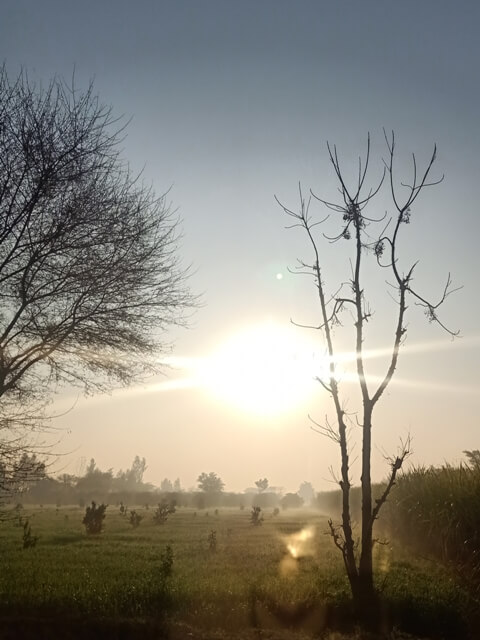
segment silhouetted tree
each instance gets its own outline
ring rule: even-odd
[[[138,492],[144,488],[143,481],[143,476],[146,469],[146,459],[136,455],[132,463],[132,467],[126,471],[120,470],[115,477],[114,485],[117,490],[137,491]]]
[[[92,458],[83,477],[79,478],[76,485],[77,490],[79,494],[88,497],[98,497],[106,499],[106,497],[112,489],[113,483],[113,475],[112,468],[104,472],[97,467],[94,459]]]
[[[310,504],[314,501],[315,497],[315,491],[312,484],[310,482],[304,481],[300,486],[298,491],[298,495],[302,498],[305,504]]]
[[[158,506],[154,513],[153,518],[155,524],[164,524],[167,520],[169,515],[175,513],[176,509],[176,504],[174,500],[165,499],[158,503]]]
[[[256,481],[255,484],[256,485],[259,492],[260,493],[265,492],[269,485],[269,483],[267,478],[263,478]]]
[[[145,372],[155,371],[162,349],[161,330],[184,321],[184,310],[193,303],[185,284],[185,270],[179,266],[177,246],[178,236],[176,217],[168,207],[164,196],[159,197],[131,173],[120,155],[125,129],[94,93],[92,85],[83,93],[56,77],[45,86],[35,86],[24,72],[11,81],[4,66],[0,71],[0,426],[3,442],[11,443],[11,432],[41,423],[48,394],[59,383],[79,386],[87,391],[104,390],[118,383],[126,384]]]
[[[208,473],[202,472],[199,476],[197,480],[199,489],[207,493],[219,493],[224,489],[224,484],[220,477],[218,477],[216,473],[212,472]]]
[[[167,478],[166,478],[162,480],[160,487],[161,491],[166,492],[172,492],[173,490],[173,486],[171,481]]]
[[[15,456],[10,460],[7,455],[3,454],[0,463],[0,500],[11,497],[26,492],[31,486],[45,478],[46,474],[46,463],[38,459],[35,453],[31,453],[24,451],[21,455]]]
[[[372,426],[374,409],[391,380],[396,369],[399,352],[407,330],[406,323],[407,299],[422,307],[428,320],[436,323],[453,336],[457,334],[445,326],[438,317],[438,310],[452,290],[450,273],[438,299],[432,302],[413,285],[413,275],[417,263],[402,268],[399,252],[399,242],[402,229],[411,222],[413,205],[422,190],[441,181],[430,181],[429,176],[436,157],[436,146],[423,172],[419,170],[414,154],[412,164],[412,177],[410,183],[399,186],[394,168],[395,140],[393,133],[390,138],[385,134],[387,150],[383,176],[372,189],[365,184],[370,156],[370,137],[364,160],[359,160],[358,175],[352,187],[347,181],[335,147],[328,146],[329,157],[337,180],[341,199],[337,202],[332,202],[310,194],[339,216],[339,225],[335,233],[323,236],[331,243],[351,242],[352,256],[347,262],[350,266],[349,280],[332,288],[327,285],[320,261],[325,252],[320,252],[315,229],[329,217],[319,220],[314,219],[310,211],[311,197],[306,200],[300,187],[300,205],[298,211],[293,211],[279,203],[287,215],[293,220],[292,227],[299,227],[306,233],[313,256],[305,261],[299,260],[298,272],[313,277],[320,308],[320,320],[312,325],[303,325],[322,332],[325,340],[330,373],[324,379],[319,376],[318,381],[331,397],[334,405],[336,422],[314,423],[315,428],[339,444],[341,459],[341,472],[338,480],[342,494],[342,518],[340,527],[330,521],[330,531],[334,542],[342,554],[355,603],[366,618],[376,612],[376,593],[374,588],[372,559],[373,525],[395,482],[396,476],[409,452],[409,442],[404,443],[396,456],[390,460],[390,472],[385,489],[374,503],[372,498],[371,475]],[[341,313],[348,309],[353,319],[353,328],[356,370],[362,402],[360,414],[357,419],[362,431],[361,476],[362,507],[361,512],[361,544],[357,546],[352,528],[350,505],[350,463],[347,433],[349,422],[337,367],[338,352],[335,343],[334,328],[341,325]],[[379,381],[369,379],[366,371],[364,354],[365,326],[372,316],[364,285],[364,263],[369,254],[391,278],[390,286],[396,294],[397,312],[393,332],[393,343],[384,374]],[[365,210],[382,188],[386,176],[394,214],[387,220],[387,214],[377,219],[366,215]],[[376,223],[381,224],[379,234],[371,231]]]

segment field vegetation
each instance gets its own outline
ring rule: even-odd
[[[30,506],[9,508],[0,529],[2,556],[0,578],[0,637],[52,637],[60,628],[62,637],[143,638],[227,638],[232,637],[299,638],[330,634],[337,639],[355,632],[349,587],[340,556],[330,540],[326,517],[317,510],[261,510],[261,523],[255,527],[249,510],[236,508],[210,510],[179,507],[160,526],[155,522],[153,509],[135,505],[135,512],[143,517],[136,527],[131,524],[129,514],[114,504],[107,507],[102,532],[90,536],[82,523],[86,509],[76,506]],[[475,638],[475,596],[455,570],[419,553],[414,553],[399,540],[393,539],[389,545],[375,544],[377,586],[381,593],[383,633],[391,634],[392,627],[422,638]],[[35,542],[24,548],[24,529],[26,521]],[[406,637],[397,632],[388,637]]]

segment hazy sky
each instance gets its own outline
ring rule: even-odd
[[[382,127],[396,131],[400,177],[408,183],[412,151],[423,164],[436,141],[439,150],[434,177],[446,176],[443,183],[420,196],[401,242],[400,256],[406,266],[420,257],[415,284],[433,297],[440,295],[448,270],[463,289],[447,300],[442,317],[464,337],[453,341],[411,304],[407,339],[397,372],[398,379],[381,401],[375,421],[374,475],[378,480],[387,472],[383,452],[394,452],[399,438],[412,433],[415,465],[461,460],[463,450],[480,448],[478,404],[480,342],[478,181],[480,176],[479,77],[479,43],[480,5],[475,0],[363,1],[204,0],[71,1],[3,0],[0,10],[0,56],[13,76],[23,66],[33,78],[47,82],[55,73],[69,79],[75,66],[76,84],[84,88],[93,77],[100,99],[131,120],[124,145],[126,159],[161,193],[171,187],[170,198],[183,219],[182,259],[194,267],[191,285],[203,300],[189,331],[174,330],[176,364],[187,367],[166,372],[168,378],[109,396],[79,401],[56,425],[65,427],[58,450],[74,452],[62,459],[69,471],[79,471],[83,458],[95,457],[100,468],[126,468],[136,454],[147,457],[147,481],[180,477],[183,487],[193,486],[200,471],[219,473],[229,490],[242,490],[264,475],[273,484],[295,491],[303,480],[311,481],[317,489],[331,487],[328,467],[339,468],[336,446],[310,430],[308,412],[321,422],[332,407],[319,386],[307,397],[302,392],[313,375],[311,365],[320,366],[323,347],[316,332],[289,330],[289,319],[316,323],[316,295],[309,282],[286,271],[299,256],[310,260],[305,239],[298,230],[285,230],[288,221],[274,201],[274,194],[293,208],[297,203],[297,182],[328,198],[335,198],[335,186],[326,153],[325,141],[337,143],[347,174],[364,148],[368,130],[373,139],[372,185],[381,173]],[[366,349],[382,350],[392,342],[394,304],[386,293],[382,277],[365,280],[366,294],[376,312],[367,333]],[[328,291],[349,277],[347,243],[331,246],[325,241],[321,246]],[[349,411],[358,408],[354,387],[344,382]],[[378,354],[368,361],[369,371],[378,374],[385,362]],[[351,350],[348,331],[336,334],[342,349]],[[388,205],[382,196],[376,206],[380,215]],[[360,430],[352,429],[352,443]]]

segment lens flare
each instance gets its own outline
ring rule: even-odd
[[[298,571],[298,560],[307,556],[313,556],[315,552],[314,543],[315,535],[316,531],[314,526],[308,526],[299,531],[282,538],[287,552],[280,562],[279,572],[283,576],[290,576],[294,574]]]

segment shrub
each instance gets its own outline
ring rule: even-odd
[[[209,549],[212,553],[217,551],[217,534],[215,530],[211,530],[208,536]]]
[[[138,527],[143,517],[134,510],[132,510],[131,512],[130,510],[130,515],[129,522],[132,526],[134,528]]]
[[[88,534],[100,534],[102,530],[103,526],[103,521],[105,518],[105,514],[107,505],[103,504],[97,506],[93,500],[91,506],[87,506],[85,515],[82,522],[85,526],[86,532]]]
[[[274,508],[273,512],[273,516],[275,517],[279,515],[279,508],[277,507],[275,508]]]
[[[176,510],[176,506],[175,501],[166,499],[164,499],[159,503],[157,508],[154,513],[153,518],[155,524],[164,524],[167,520],[169,515],[173,514]]]
[[[261,525],[263,521],[263,517],[261,514],[262,509],[258,506],[253,506],[251,511],[250,520],[253,526],[259,526]]]
[[[23,547],[24,549],[28,548],[35,547],[38,540],[38,536],[32,536],[31,527],[27,518],[23,526]]]

